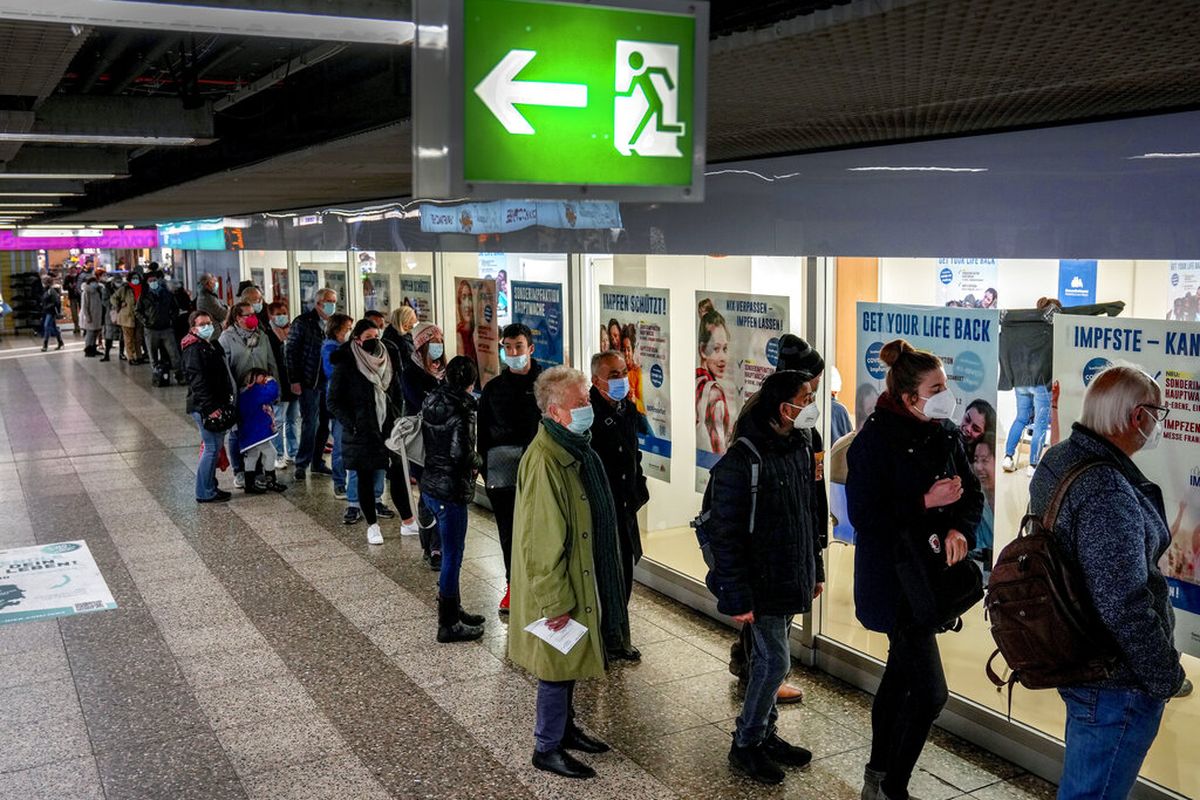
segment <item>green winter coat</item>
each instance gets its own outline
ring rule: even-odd
[[[518,474],[512,552],[509,640],[509,657],[537,677],[551,682],[600,677],[604,672],[604,648],[600,627],[600,614],[593,557],[591,508],[580,475],[581,464],[550,437],[543,425],[521,460]],[[543,617],[552,619],[565,613],[588,628],[588,633],[565,655],[523,629]]]

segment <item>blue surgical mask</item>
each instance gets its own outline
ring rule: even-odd
[[[213,324],[206,324],[197,328],[197,334],[201,339],[208,340],[211,338],[215,330]]]
[[[444,354],[444,344],[436,342],[431,342],[428,346],[428,354],[431,360],[434,361],[441,359]]]
[[[263,302],[257,302],[252,304],[252,308],[255,314],[261,313],[263,306]]]
[[[337,306],[336,302],[324,302],[322,305],[322,310],[326,316],[332,316],[336,312]]]
[[[160,282],[156,280],[152,280],[147,284],[151,290],[156,290],[160,287]]]
[[[278,314],[273,317],[273,322],[276,327],[282,328],[287,326],[289,322],[288,316],[285,314]]]
[[[626,378],[609,379],[607,393],[613,400],[620,401],[627,397],[630,389],[629,379],[625,377]]]
[[[130,281],[131,285],[136,286],[140,285],[140,279],[136,278],[132,278]]]
[[[594,421],[594,410],[590,404],[581,408],[576,408],[571,410],[571,421],[567,426],[568,430],[575,434],[580,435],[590,430]]]
[[[506,353],[504,357],[504,361],[509,368],[518,372],[523,370],[528,366],[530,359],[529,354],[513,355],[509,355]]]

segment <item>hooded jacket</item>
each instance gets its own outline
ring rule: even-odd
[[[473,500],[475,492],[475,473],[482,465],[476,450],[476,421],[477,401],[469,394],[442,382],[426,399],[422,407],[422,433],[425,452],[425,461],[420,481],[421,492],[445,503],[467,504]]]
[[[279,395],[279,387],[277,382],[273,380],[261,384],[256,382],[240,390],[238,397],[238,446],[243,454],[254,447],[271,440],[275,433],[272,415],[264,410],[263,406],[273,406]],[[266,469],[273,469],[273,464]]]
[[[934,535],[943,553],[945,537],[953,529],[965,535],[969,549],[973,549],[984,500],[980,485],[971,468],[957,426],[947,420],[919,421],[886,391],[849,448],[846,490],[850,520],[857,532],[854,587],[857,618],[867,629],[890,634],[905,619],[896,609],[908,606],[896,566],[898,549],[907,545],[898,538],[906,535],[916,547],[931,548]],[[923,497],[937,479],[960,476],[963,490],[961,498],[952,505],[926,510]]]
[[[351,349],[352,341],[336,347],[329,356],[332,371],[328,386],[326,405],[329,412],[342,426],[341,444],[343,461],[347,469],[363,472],[388,469],[392,459],[385,443],[394,425],[402,400],[400,383],[393,370],[391,383],[386,390],[389,402],[388,413],[382,427],[377,420],[373,385],[360,371]]]
[[[732,616],[752,611],[757,615],[794,615],[811,610],[815,586],[823,572],[820,542],[812,506],[814,476],[809,438],[794,430],[783,436],[754,415],[743,418],[738,431],[758,448],[760,462],[743,443],[733,443],[710,471],[711,515],[708,525],[715,565],[707,583],[718,599],[718,610]],[[753,535],[748,532],[750,527],[752,466],[759,462],[760,469]]]
[[[220,344],[201,339],[190,332],[182,341],[182,359],[183,371],[188,384],[187,413],[198,413],[203,417],[232,402],[235,395],[234,384]]]

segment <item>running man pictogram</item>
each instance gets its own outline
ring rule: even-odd
[[[627,156],[685,158],[679,143],[686,132],[688,123],[679,116],[680,90],[685,78],[679,67],[679,47],[668,43],[625,40],[618,40],[616,44],[615,61],[614,111],[612,143],[619,152]]]
[[[657,118],[656,131],[663,133],[677,134],[683,132],[683,126],[679,124],[666,124],[663,118],[664,104],[652,79],[652,75],[660,75],[664,80],[669,91],[674,91],[675,85],[669,71],[662,67],[653,66],[645,68],[645,59],[641,51],[634,51],[629,56],[628,63],[636,74],[632,79],[629,90],[619,96],[630,96],[640,87],[647,103],[647,108],[633,135],[629,139],[629,145],[635,144],[651,120]]]

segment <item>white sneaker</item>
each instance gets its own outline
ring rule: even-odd
[[[275,469],[280,470],[284,469],[288,464],[288,459],[284,456],[277,456],[275,463]]]
[[[235,472],[234,483],[235,487],[240,488],[244,488],[245,484],[245,477],[244,472]]]
[[[1033,477],[1037,468],[1036,465],[1028,465],[1026,472],[1027,477]]]
[[[367,539],[369,544],[374,545],[382,545],[384,542],[384,538],[380,526],[377,524],[371,524],[367,530]]]
[[[402,536],[410,536],[419,534],[419,526],[415,518],[412,522],[406,523],[402,523],[400,532]]]
[[[1002,464],[1003,471],[1008,472],[1014,472],[1017,468],[1013,456],[1006,455],[1003,459]]]

